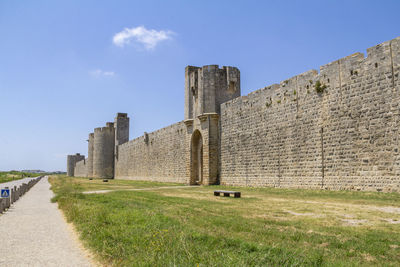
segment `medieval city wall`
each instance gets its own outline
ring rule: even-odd
[[[74,176],[79,177],[86,177],[87,175],[87,159],[83,159],[83,160],[76,162],[75,169],[75,171]]]
[[[89,158],[93,159],[92,167],[78,154],[67,157],[68,176],[86,176],[88,169],[93,168],[93,177],[189,183],[196,182],[207,184],[218,182],[228,185],[317,188],[390,191],[400,191],[400,78],[400,37],[368,49],[366,57],[360,52],[322,66],[319,71],[312,70],[221,104],[218,108],[213,106],[240,94],[240,74],[237,69],[229,67],[208,66],[186,68],[185,101],[185,120],[127,142],[129,134],[127,114],[118,114],[115,123],[107,123],[107,127],[96,128],[91,143],[89,138]],[[195,142],[193,138],[194,132],[202,138]],[[121,125],[116,131],[114,125]]]
[[[372,190],[400,190],[400,164],[399,141],[400,113],[400,84],[399,80],[400,58],[400,37],[367,49],[367,58],[360,52],[321,67],[320,72],[310,71],[281,82],[227,102],[221,105],[220,182],[229,185],[297,187],[341,189]]]
[[[187,183],[187,169],[185,138],[186,140],[186,128],[184,122],[179,122],[151,133],[146,133],[142,136],[120,145],[116,148],[115,173],[115,178],[119,179],[142,180],[146,180],[172,182]]]

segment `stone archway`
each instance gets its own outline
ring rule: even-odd
[[[190,184],[195,185],[199,185],[203,183],[203,141],[202,136],[199,130],[195,130],[193,134],[192,133],[191,144],[191,157],[190,168],[191,166],[190,173]]]

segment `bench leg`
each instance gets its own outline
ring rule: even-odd
[[[220,196],[220,193],[218,192],[214,192],[214,196]]]
[[[241,193],[239,192],[237,193],[235,193],[234,196],[236,198],[240,198],[241,197]]]
[[[224,197],[229,197],[231,195],[228,193],[224,193]]]

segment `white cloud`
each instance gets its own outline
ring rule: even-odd
[[[111,71],[104,71],[100,69],[98,69],[88,72],[91,73],[89,74],[95,77],[100,77],[104,76],[111,77],[115,75],[115,72]]]
[[[126,28],[122,31],[115,34],[113,38],[113,42],[116,46],[123,47],[128,44],[130,44],[132,40],[143,45],[145,49],[150,50],[154,49],[159,42],[171,39],[174,32],[167,30],[166,31],[162,30],[158,31],[153,29],[147,29],[143,26],[139,26],[134,28]]]

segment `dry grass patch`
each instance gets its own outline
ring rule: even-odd
[[[395,224],[398,220],[393,218],[393,213],[397,214],[400,209],[400,207],[370,205],[362,204],[357,200],[352,203],[345,203],[342,198],[337,201],[329,198],[329,202],[324,200],[319,201],[315,200],[301,199],[283,197],[278,198],[274,195],[255,193],[246,194],[244,191],[241,198],[246,200],[245,202],[234,200],[236,199],[221,197],[216,197],[212,195],[213,187],[200,187],[197,189],[176,189],[164,190],[159,192],[162,196],[176,197],[208,201],[219,203],[228,203],[230,207],[240,212],[243,217],[250,218],[258,218],[284,220],[299,220],[298,216],[307,217],[302,219],[309,220],[316,224],[334,226],[381,226],[388,223]]]

